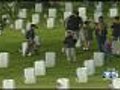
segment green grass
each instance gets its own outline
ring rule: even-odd
[[[16,31],[7,29],[4,33],[5,34],[0,37],[0,52],[5,51],[9,52],[10,54],[10,58],[9,67],[5,69],[0,69],[0,88],[2,84],[2,80],[5,79],[11,78],[15,79],[17,87],[20,88],[43,88],[47,87],[50,88],[54,88],[55,86],[56,79],[62,77],[67,77],[70,79],[71,87],[76,88],[80,87],[81,88],[88,88],[92,87],[103,88],[107,88],[108,86],[108,81],[104,81],[101,76],[101,75],[103,71],[104,70],[109,67],[114,67],[114,66],[118,69],[120,68],[118,60],[120,59],[116,57],[108,59],[103,67],[97,68],[96,67],[96,71],[95,75],[89,77],[89,79],[88,83],[84,84],[77,83],[75,80],[76,77],[75,72],[77,67],[81,67],[83,66],[83,62],[84,60],[92,58],[93,54],[93,51],[89,51],[85,52],[79,50],[81,49],[77,49],[77,61],[76,63],[72,63],[68,62],[67,61],[64,55],[64,54],[61,53],[62,42],[64,38],[64,28],[60,26],[59,26],[52,30],[48,30],[44,28],[39,28],[37,31],[38,34],[41,38],[42,45],[39,49],[39,53],[36,55],[31,56],[33,57],[23,57],[22,58],[21,53],[18,52],[18,49],[23,41],[24,41],[23,35],[19,32],[21,31]],[[57,55],[56,66],[53,68],[48,68],[47,71],[47,76],[37,77],[37,83],[34,85],[26,85],[24,84],[23,69],[29,67],[33,67],[35,61],[43,59],[44,61],[45,56],[45,52],[49,51],[53,51],[57,53]],[[111,62],[107,61],[110,60],[111,60]],[[94,47],[94,51],[96,51],[95,49]],[[95,45],[94,45],[95,47],[97,46]]]
[[[66,77],[70,79],[70,82],[71,88],[108,88],[108,85],[109,81],[107,81],[103,80],[102,76],[102,72],[108,68],[110,68],[114,67],[118,70],[120,71],[120,64],[119,57],[110,57],[105,60],[105,63],[103,67],[98,67],[96,68],[96,72],[94,75],[90,76],[89,77],[88,83],[83,84],[79,83],[76,82],[76,74],[75,72],[77,67],[82,67],[83,65],[84,60],[87,60],[92,58],[93,56],[93,52],[96,51],[97,51],[96,41],[94,40],[93,50],[85,52],[80,50],[79,48],[75,50],[77,50],[77,62],[73,63],[67,62],[67,61],[64,54],[61,53],[61,49],[63,45],[64,33],[64,26],[60,22],[56,22],[56,26],[54,29],[50,30],[49,30],[45,27],[46,25],[46,19],[44,18],[40,18],[43,19],[39,22],[43,22],[45,23],[41,23],[37,26],[39,27],[36,32],[40,37],[42,45],[39,49],[39,53],[30,57],[22,57],[21,53],[17,52],[20,47],[22,42],[25,41],[24,36],[25,35],[22,35],[20,31],[14,30],[7,28],[2,36],[0,36],[0,52],[2,52],[6,51],[10,53],[10,56],[9,67],[4,69],[0,68],[0,87],[2,87],[2,80],[4,79],[8,79],[10,78],[15,79],[16,84],[17,88],[55,88],[56,79],[63,77]],[[44,60],[45,58],[45,52],[47,52],[48,51],[52,51],[56,52],[57,56],[56,62],[56,66],[53,68],[47,68],[47,72],[46,76],[41,76],[37,77],[37,83],[32,85],[28,85],[24,84],[24,71],[23,73],[24,68],[31,67],[35,66],[34,65],[34,62],[38,60]],[[59,17],[60,20],[61,16],[61,14]]]

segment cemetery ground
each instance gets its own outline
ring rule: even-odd
[[[2,86],[2,80],[5,79],[14,79],[17,88],[55,88],[56,84],[56,80],[59,78],[65,77],[70,79],[70,87],[73,88],[108,88],[109,81],[103,79],[102,76],[103,71],[104,71],[108,68],[115,68],[120,72],[120,58],[119,56],[107,57],[109,58],[105,59],[104,66],[100,67],[97,67],[94,75],[88,77],[88,82],[86,83],[78,83],[76,80],[76,70],[78,67],[82,67],[85,60],[92,59],[93,57],[93,52],[98,51],[95,38],[94,37],[94,42],[91,51],[83,51],[79,48],[75,49],[77,50],[77,61],[75,62],[68,62],[66,59],[64,54],[62,53],[61,52],[61,48],[63,47],[64,33],[64,28],[63,21],[61,25],[61,23],[60,18],[56,23],[55,28],[51,29],[47,29],[46,27],[46,23],[40,23],[45,21],[43,18],[40,22],[36,31],[37,35],[39,36],[41,41],[41,45],[38,51],[38,53],[33,55],[34,56],[27,57],[23,57],[21,53],[20,54],[19,49],[21,46],[22,42],[26,41],[25,40],[24,35],[20,32],[22,31],[18,30],[11,29],[8,27],[6,27],[4,32],[3,35],[0,36],[0,52],[9,52],[10,54],[9,64],[8,68],[0,68],[0,89]],[[34,66],[34,62],[38,60],[45,60],[45,52],[46,52],[50,51],[56,52],[57,57],[56,58],[56,66],[52,68],[47,68],[47,72],[45,76],[39,76],[38,75],[36,84],[32,84],[28,85],[24,84],[24,69],[29,67],[33,67]],[[92,10],[92,6],[90,9]],[[90,15],[92,14],[90,13],[89,13]],[[27,15],[32,15],[30,14],[29,14]],[[107,22],[109,22],[108,19]]]
[[[16,85],[19,88],[54,88],[56,84],[56,80],[61,77],[66,77],[70,79],[70,84],[72,88],[95,88],[107,88],[108,86],[109,81],[107,81],[103,80],[102,76],[102,72],[107,69],[105,68],[111,67],[115,67],[118,71],[120,67],[119,57],[108,58],[105,62],[104,66],[99,68],[99,66],[96,71],[96,72],[93,76],[89,76],[89,78],[88,83],[82,84],[76,82],[76,68],[79,67],[83,66],[83,61],[92,58],[93,54],[93,51],[96,51],[96,46],[94,43],[94,47],[92,51],[86,51],[86,52],[79,49],[77,49],[77,62],[73,63],[68,62],[65,57],[64,54],[61,53],[62,42],[64,38],[64,29],[63,27],[59,25],[53,30],[48,30],[45,28],[38,27],[40,28],[37,31],[37,32],[41,39],[41,43],[42,43],[40,48],[38,54],[34,55],[30,57],[22,57],[20,52],[18,50],[21,44],[24,40],[23,35],[19,32],[21,31],[16,31],[7,29],[4,33],[5,34],[0,37],[0,51],[6,51],[10,53],[10,56],[9,67],[4,69],[0,69],[0,81],[4,80],[2,79],[8,79],[10,78],[15,79]],[[25,85],[24,82],[23,69],[29,67],[33,67],[34,64],[33,63],[38,60],[44,60],[45,58],[45,52],[47,52],[48,51],[53,51],[57,53],[56,66],[53,68],[49,68],[48,67],[46,76],[43,76],[37,77],[37,83],[32,85]],[[2,84],[2,83],[3,82],[0,82],[0,88]]]

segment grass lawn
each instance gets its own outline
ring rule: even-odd
[[[18,50],[21,45],[22,42],[25,41],[23,34],[22,35],[20,31],[9,29],[11,28],[7,28],[2,36],[0,36],[0,52],[9,52],[10,54],[10,56],[9,67],[4,69],[0,68],[0,88],[2,85],[2,80],[4,79],[8,79],[10,78],[15,79],[16,84],[17,88],[55,88],[56,79],[63,77],[66,77],[70,79],[70,82],[71,88],[108,88],[108,85],[109,81],[107,81],[103,80],[102,76],[102,72],[108,68],[110,68],[114,67],[118,70],[120,71],[120,58],[115,56],[111,58],[110,57],[105,60],[105,63],[103,67],[98,67],[96,68],[96,72],[93,76],[89,76],[89,78],[88,83],[82,84],[76,82],[76,68],[78,67],[82,67],[83,65],[84,60],[87,60],[92,58],[93,56],[93,52],[96,51],[97,51],[96,41],[94,40],[93,50],[84,52],[78,48],[77,51],[77,62],[73,63],[67,62],[67,61],[64,54],[61,53],[61,49],[63,44],[62,42],[64,38],[64,25],[59,22],[55,22],[56,26],[53,30],[49,30],[45,27],[46,23],[40,23],[36,32],[40,37],[42,45],[41,46],[37,55],[34,55],[30,57],[22,57]],[[45,52],[47,52],[48,51],[52,51],[56,52],[57,56],[56,62],[56,66],[53,68],[48,68],[47,70],[47,74],[48,75],[44,76],[37,77],[37,83],[32,85],[28,85],[24,84],[24,71],[23,73],[24,68],[31,67],[33,67],[35,61],[40,60],[44,60],[45,58]],[[45,20],[43,19],[40,21],[42,22]]]

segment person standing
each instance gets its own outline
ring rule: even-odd
[[[107,26],[104,21],[102,16],[99,17],[99,22],[97,24],[96,22],[95,33],[98,45],[98,47],[100,51],[100,52],[104,52],[104,45],[106,41],[107,35]]]
[[[114,19],[113,23],[111,27],[112,28],[112,32],[113,40],[115,40],[115,41],[119,39],[120,39],[120,21],[118,16],[117,15]]]
[[[91,25],[91,21],[88,20],[84,22],[83,29],[83,33],[85,38],[83,46],[83,50],[88,50],[92,47],[91,46],[93,39],[93,29]]]
[[[75,34],[78,40],[79,36],[80,28],[82,27],[83,23],[83,21],[81,17],[79,17],[79,12],[78,11],[74,11],[73,14],[68,17],[65,21],[65,27],[67,31],[72,31],[74,34],[75,32]]]

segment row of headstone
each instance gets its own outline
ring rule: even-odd
[[[30,24],[30,22],[29,21],[26,25],[26,28],[24,28],[28,30],[30,26],[31,23],[32,23],[32,24],[38,24],[40,20],[40,18],[39,14],[35,13],[33,14],[32,15],[32,19]],[[24,27],[24,22],[23,18],[19,18],[21,19],[16,19],[15,24],[15,29],[18,30],[22,30]]]
[[[45,60],[46,58],[45,63],[43,60],[39,61],[36,61],[34,64],[34,68],[30,68],[32,67],[24,69],[25,83],[28,84],[32,84],[36,82],[36,77],[34,76],[38,76],[45,75],[46,73],[46,67],[54,67],[55,65],[55,53],[51,52],[47,52],[46,55]],[[76,72],[78,80],[78,82],[82,83],[86,83],[88,80],[88,75],[93,75],[95,72],[95,66],[102,66],[103,64],[104,58],[104,54],[99,52],[95,52],[94,55],[94,60],[86,60],[84,63],[84,67],[81,67],[77,68]],[[69,86],[69,80],[67,79],[60,79],[56,82],[61,83],[61,85],[59,85],[59,88],[68,88]],[[113,87],[114,87],[118,88],[119,86],[118,81],[119,83],[119,80],[115,81],[114,79],[113,81]],[[13,83],[13,81],[11,81],[7,80],[9,81],[4,81],[4,83],[6,82],[11,83],[9,82]],[[13,84],[8,84],[8,86],[12,86],[11,87],[15,85]],[[101,64],[98,64],[99,63]]]
[[[95,73],[95,67],[103,66],[104,64],[104,53],[99,52],[95,52],[93,57],[93,61],[92,59],[89,60],[85,60],[84,63],[84,67],[81,67],[77,68],[76,72],[77,76],[77,79],[79,83],[87,83],[88,81],[88,76],[94,75]]]
[[[82,17],[83,21],[86,21],[87,19],[87,12],[86,7],[80,7],[78,8],[79,14],[79,16]],[[100,7],[98,4],[99,8],[98,9],[94,11],[94,21],[97,22],[98,22],[98,17],[103,15],[102,9],[100,8],[102,8],[100,3]],[[118,9],[116,8],[110,8],[109,11],[109,15],[110,17],[114,17],[118,15]],[[72,14],[72,10],[66,10],[63,14],[63,16],[64,20]],[[52,9],[54,10],[50,9],[49,10],[49,17],[55,18],[56,16],[56,10]],[[50,14],[50,12],[51,12],[51,13]],[[49,19],[48,18],[48,20],[49,20]],[[50,24],[50,26],[51,26],[51,25]]]
[[[55,24],[55,20],[56,18],[57,12],[56,8],[50,8],[49,7],[48,12],[47,24],[47,28],[50,29],[54,28]]]
[[[9,53],[7,52],[1,52],[0,55],[0,68],[7,68],[9,63]]]
[[[95,52],[94,55],[94,59],[92,60],[93,59],[89,60],[85,60],[84,63],[84,67],[79,67],[76,69],[76,73],[77,79],[75,80],[79,83],[87,83],[88,81],[88,76],[95,74],[95,68],[96,66],[100,66],[103,65],[104,58],[104,54],[99,52]],[[57,78],[56,84],[57,82],[57,86],[55,86],[59,89],[69,89],[70,87],[70,82],[68,78],[59,78],[58,80]],[[99,63],[101,64],[98,64]]]
[[[36,82],[36,79],[34,75],[34,69],[32,68],[29,68],[25,69],[25,79],[26,77],[25,83],[27,84],[29,84],[27,83],[32,84]],[[63,89],[68,89],[70,86],[70,82],[68,78],[59,78],[58,80],[57,78],[57,82],[56,80],[57,84],[56,88],[60,90]],[[2,89],[10,89],[11,90],[16,89],[16,85],[14,79],[4,79],[2,83]],[[29,78],[28,76],[29,74]],[[33,76],[30,76],[31,75]]]
[[[66,90],[70,88],[70,82],[68,78],[59,78],[58,80],[57,78],[56,84],[57,82],[56,88],[59,90],[66,89]],[[11,89],[11,90],[16,88],[15,81],[12,79],[7,79],[3,80],[2,84],[2,88],[5,89]],[[112,80],[112,87],[110,88],[115,89],[120,89],[120,78],[116,78]],[[77,70],[78,72],[83,70],[84,73],[86,70],[86,68],[78,68]],[[83,77],[79,77],[82,78],[78,80],[81,81],[83,81],[83,80],[86,81],[87,81],[87,78]],[[33,68],[29,68],[30,71],[33,72],[34,72]],[[36,79],[33,77],[29,77],[32,79],[34,79],[33,82],[31,83],[36,82],[34,80]],[[81,74],[80,72],[80,74],[78,73],[80,76]],[[26,73],[29,74],[29,72]],[[28,82],[27,79],[26,82]],[[30,72],[30,74],[31,74],[31,73]],[[28,80],[28,77],[27,78]],[[82,79],[82,80],[81,80],[81,79]]]
[[[54,52],[46,52],[45,57],[45,62],[44,60],[36,61],[34,63],[34,69],[33,67],[25,68],[24,70],[24,74],[25,82],[24,80],[25,84],[35,84],[36,82],[36,76],[42,76],[46,75],[46,68],[50,68],[55,66],[55,60],[56,56]]]
[[[46,73],[46,68],[45,63],[42,59],[41,61],[36,61],[34,64],[34,68],[31,67],[27,68],[24,69],[24,76],[25,80],[24,83],[27,84],[32,84],[36,83],[36,76],[39,76],[47,74]],[[3,88],[6,89],[14,89],[15,88],[15,84],[14,80],[10,79],[6,80],[3,80]]]
[[[45,55],[45,62],[44,60],[36,61],[34,63],[34,67],[29,67],[24,69],[24,83],[27,84],[35,84],[37,80],[36,77],[37,76],[42,76],[46,75],[46,68],[49,67],[47,68],[54,67],[55,66],[55,62],[56,54],[53,52],[46,52]],[[4,89],[15,89],[16,88],[15,83],[16,82],[12,79],[4,79],[2,83],[3,84],[2,87]],[[7,53],[1,53],[0,56],[0,62],[1,60],[6,61],[6,59],[4,55]]]
[[[55,25],[53,24],[55,24],[55,20],[57,13],[57,12],[56,8],[49,8],[48,11],[47,26],[48,29],[52,29]],[[19,13],[18,17],[19,15],[19,18],[22,18],[15,21],[15,24],[16,22],[15,27],[16,29],[20,29],[23,28],[23,20],[21,19],[26,18],[26,14],[27,10],[25,9],[20,9]],[[63,14],[63,18],[64,20],[72,14],[72,3],[70,2],[66,2],[65,5],[65,12]],[[96,7],[96,9],[94,13],[94,21],[97,22],[98,22],[98,17],[102,15],[103,15],[102,11],[101,7],[102,9],[102,3],[100,2]],[[86,7],[80,7],[78,8],[79,14],[79,16],[82,17],[83,21],[86,21],[87,19],[87,12]],[[118,9],[115,7],[111,8],[109,10],[109,15],[110,17],[114,17],[118,15]],[[34,24],[38,24],[40,19],[40,17],[38,13],[34,13],[32,16],[32,23]],[[38,9],[40,8],[37,7],[41,7],[40,9],[43,7],[42,6],[41,3],[37,3],[39,4],[36,4],[35,8],[36,7],[35,11],[36,10],[36,12],[40,12],[42,10],[37,10]]]

